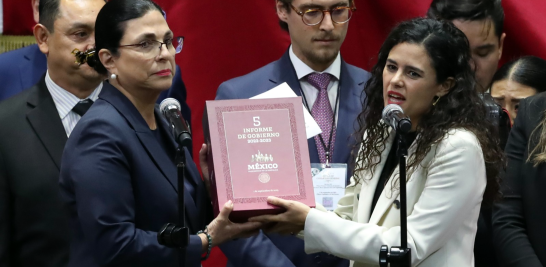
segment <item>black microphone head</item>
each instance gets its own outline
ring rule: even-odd
[[[175,108],[173,109],[181,110],[181,106],[178,100],[177,100],[173,98],[167,98],[163,100],[162,100],[159,108],[161,112],[165,115],[165,112],[169,110]]]
[[[399,121],[398,126],[400,132],[405,134],[410,132],[412,127],[412,124],[410,120],[408,119],[403,119]]]

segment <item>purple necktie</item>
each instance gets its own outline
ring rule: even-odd
[[[334,121],[332,108],[328,97],[328,93],[327,89],[331,79],[331,75],[327,73],[313,73],[307,76],[308,82],[320,92],[312,108],[311,113],[314,119],[315,119],[322,131],[322,138],[324,145],[321,141],[319,135],[315,136],[315,140],[317,147],[319,158],[321,163],[326,163],[326,148],[330,144],[329,155],[329,161],[331,162],[335,140],[336,132],[336,127],[334,126],[332,131],[332,126]],[[332,140],[329,144],[331,130],[332,132]]]

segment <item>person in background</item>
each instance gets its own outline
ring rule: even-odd
[[[319,204],[314,210],[299,202],[272,197],[268,198],[268,203],[287,209],[283,214],[258,216],[248,220],[275,225],[265,230],[286,234],[295,234],[302,231],[306,253],[322,251],[350,260],[354,267],[378,266],[381,245],[399,246],[401,242],[400,211],[397,204],[400,200],[400,174],[396,157],[399,137],[391,127],[382,120],[382,112],[387,105],[398,104],[413,125],[405,140],[409,146],[407,168],[407,242],[411,252],[411,266],[432,267],[474,266],[473,245],[481,203],[491,203],[498,195],[500,167],[503,163],[503,154],[497,143],[494,127],[487,119],[484,105],[475,89],[467,38],[450,22],[420,18],[401,23],[393,29],[380,49],[378,61],[372,70],[372,77],[366,85],[367,103],[363,103],[363,112],[359,115],[360,127],[358,134],[363,136],[358,154],[355,172],[335,212],[326,212]]]
[[[0,90],[0,102],[25,90],[36,84],[45,73],[47,69],[46,55],[41,52],[37,44],[33,44],[16,50],[10,51],[0,54]],[[181,113],[188,124],[191,125],[191,111],[186,102],[187,95],[185,86],[182,80],[181,71],[177,65],[172,87],[169,90],[162,92],[157,102],[159,103],[164,99],[169,97],[177,99],[181,105]],[[34,21],[39,24],[39,10],[40,0],[31,0]]]
[[[69,267],[114,266],[123,267],[153,266],[172,267],[185,266],[189,267],[200,266],[201,260],[207,258],[212,247],[233,239],[247,236],[258,232],[259,223],[234,224],[227,219],[234,205],[230,200],[226,203],[218,216],[213,220],[212,207],[208,192],[186,147],[180,147],[181,152],[186,154],[186,169],[183,188],[185,192],[178,192],[177,168],[174,160],[180,156],[171,129],[156,106],[156,101],[160,94],[171,86],[175,68],[175,55],[181,51],[183,38],[175,36],[168,26],[159,6],[149,0],[114,0],[107,3],[98,14],[95,26],[95,53],[87,61],[97,74],[108,77],[98,99],[78,124],[68,140],[63,154],[59,182],[63,199],[68,206],[73,234],[71,241]],[[158,241],[158,234],[166,223],[179,223],[178,199],[181,194],[185,198],[185,218],[190,234],[184,262],[180,262],[179,249],[165,246]],[[205,159],[201,158],[203,172],[207,174]],[[200,155],[205,158],[206,145],[202,147]]]
[[[47,57],[47,70],[35,85],[0,103],[0,151],[0,267],[64,267],[68,263],[70,234],[68,216],[60,198],[58,181],[62,155],[65,144],[73,129],[87,109],[97,98],[101,90],[104,77],[85,64],[79,65],[75,63],[75,57],[70,52],[76,48],[83,51],[95,47],[94,35],[95,21],[97,14],[104,4],[105,0],[41,0],[39,5],[40,21],[34,28],[34,36],[37,43],[36,48]]]
[[[525,56],[507,63],[502,66],[493,76],[491,90],[491,95],[497,103],[507,110],[510,115],[512,125],[516,118],[520,101],[523,99],[541,92],[546,91],[546,61],[538,57],[532,56]]]
[[[351,176],[354,158],[351,154],[353,146],[357,141],[355,137],[351,135],[356,127],[356,118],[362,109],[361,100],[365,98],[363,91],[364,84],[370,77],[369,72],[346,63],[340,53],[340,48],[345,39],[351,17],[356,8],[353,0],[336,1],[332,0],[276,0],[276,8],[281,28],[290,34],[291,45],[280,59],[248,74],[222,83],[217,90],[216,99],[241,99],[253,97],[285,82],[291,87],[295,94],[302,97],[304,105],[319,123],[323,133],[307,140],[311,163],[325,163],[327,159],[331,163],[344,163],[348,165],[347,178]],[[244,250],[241,256],[246,256],[243,264],[235,266],[307,266],[348,266],[348,261],[323,253],[305,255],[302,241],[294,237],[271,234],[261,235],[247,240],[241,240],[239,246],[232,244],[221,247],[223,251]]]
[[[546,214],[544,210],[546,183],[546,95],[545,92],[520,100],[517,116],[505,150],[507,161],[507,167],[502,188],[503,199],[494,206],[493,217],[494,248],[496,249],[499,266],[504,267],[541,267],[546,266]]]
[[[0,101],[1,101],[19,93],[37,83],[47,70],[47,66],[46,55],[41,52],[37,44],[33,44],[16,50],[6,52],[0,54],[0,80],[2,81],[0,84]],[[31,0],[34,20],[37,25],[39,22],[39,0]]]
[[[472,58],[472,65],[475,72],[476,88],[485,104],[489,114],[490,121],[497,127],[500,141],[499,145],[503,150],[507,141],[511,126],[509,114],[492,98],[489,92],[493,76],[497,70],[502,54],[506,35],[503,28],[505,18],[501,0],[432,0],[426,17],[450,21],[465,34],[469,41],[469,47]],[[491,217],[491,207],[483,207],[480,213],[474,254],[476,267],[498,267],[492,242]]]
[[[477,82],[476,91],[483,93],[489,90],[493,76],[496,71],[503,52],[503,46],[506,35],[503,30],[504,16],[504,11],[500,0],[433,0],[427,13],[427,17],[431,18],[451,21],[458,28],[464,32],[469,41],[469,45],[471,53]]]

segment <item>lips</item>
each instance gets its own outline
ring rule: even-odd
[[[314,42],[323,43],[327,44],[332,43],[340,39],[334,36],[322,36],[320,37],[313,38],[313,40]]]
[[[172,74],[170,73],[172,73],[170,69],[165,69],[163,70],[162,70],[158,72],[154,73],[155,75],[162,76],[167,76]]]
[[[398,105],[404,102],[406,99],[402,94],[392,91],[388,91],[387,94],[388,100],[388,104],[398,104]]]

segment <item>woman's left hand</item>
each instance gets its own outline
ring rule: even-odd
[[[263,230],[267,232],[273,232],[283,234],[288,234],[292,235],[296,234],[304,229],[306,218],[311,208],[301,202],[286,200],[275,197],[268,197],[268,203],[286,209],[286,212],[276,215],[265,215],[249,218],[249,222],[260,222],[271,226]]]

